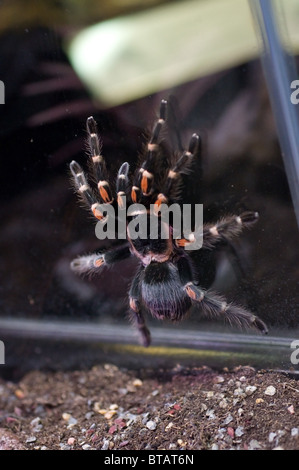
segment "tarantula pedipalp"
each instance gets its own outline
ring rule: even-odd
[[[201,287],[197,282],[193,267],[193,259],[197,250],[188,250],[195,237],[194,234],[177,239],[173,235],[173,227],[171,221],[167,224],[161,218],[159,208],[165,204],[182,203],[181,182],[183,175],[188,175],[194,161],[200,157],[201,143],[198,134],[192,134],[188,148],[174,159],[168,153],[161,137],[161,130],[166,126],[167,116],[167,101],[162,100],[159,117],[154,126],[145,150],[144,160],[135,173],[132,184],[129,178],[129,164],[124,162],[117,173],[115,191],[110,184],[104,158],[101,154],[100,143],[94,119],[90,116],[87,120],[87,127],[91,157],[91,170],[97,182],[98,190],[96,195],[80,165],[74,161],[69,165],[77,191],[97,219],[104,223],[107,218],[104,214],[103,205],[108,205],[115,209],[127,209],[127,217],[126,244],[105,252],[79,257],[72,261],[71,268],[77,273],[100,272],[105,265],[110,265],[133,255],[139,259],[140,265],[130,287],[129,295],[130,315],[139,332],[141,343],[145,346],[150,345],[150,333],[143,318],[146,311],[157,319],[181,320],[194,304],[203,314],[223,318],[233,324],[255,328],[263,333],[267,333],[267,328],[262,319],[240,306],[228,302],[221,296]],[[258,213],[247,211],[239,215],[223,217],[216,224],[203,224],[201,250],[211,250],[221,243],[229,241],[240,234],[244,228],[250,227],[257,221]],[[145,218],[152,218],[152,208],[158,224],[158,238],[152,238],[148,231],[146,237],[133,237],[129,224],[140,215],[140,211],[128,211],[134,204],[143,204]]]

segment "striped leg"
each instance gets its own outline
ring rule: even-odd
[[[92,171],[97,182],[99,194],[96,196],[88,181],[86,176],[82,168],[76,161],[72,161],[70,165],[70,169],[73,176],[74,182],[79,194],[84,202],[91,210],[94,216],[98,219],[103,221],[105,219],[101,205],[106,203],[110,205],[113,201],[112,193],[110,188],[105,161],[101,153],[99,138],[97,132],[96,123],[93,117],[89,117],[87,121],[88,141],[90,149],[92,166]]]
[[[111,189],[108,180],[108,176],[105,161],[101,153],[99,138],[97,132],[97,128],[96,123],[93,117],[89,117],[87,120],[87,124],[88,138],[91,154],[92,165],[94,174],[96,179],[101,200],[101,202],[106,203],[112,203],[113,199]]]
[[[121,166],[118,172],[116,184],[117,199],[117,203],[120,209],[124,209],[126,207],[125,200],[126,195],[127,195],[129,183],[128,175],[129,169],[129,164],[126,162],[121,165]]]
[[[150,332],[146,325],[145,320],[141,308],[140,300],[141,300],[140,278],[140,274],[144,268],[140,268],[139,272],[138,272],[133,280],[131,285],[129,294],[130,312],[130,318],[133,323],[137,329],[139,334],[140,341],[143,346],[148,347],[151,342],[151,337]]]
[[[158,212],[159,208],[162,203],[172,203],[178,196],[180,192],[181,179],[181,175],[188,173],[193,162],[194,157],[200,153],[201,149],[200,138],[197,134],[193,134],[190,140],[188,150],[184,151],[181,156],[175,164],[169,171],[166,180],[164,189],[162,193],[158,194],[154,207],[155,212]]]
[[[153,190],[155,169],[157,162],[157,156],[159,152],[160,148],[159,141],[159,137],[162,129],[166,121],[167,101],[162,99],[160,107],[160,114],[159,118],[155,124],[152,132],[150,140],[147,145],[146,157],[140,168],[135,176],[134,183],[131,192],[131,198],[134,203],[140,202],[142,196],[150,196]]]
[[[81,256],[75,259],[71,263],[71,269],[78,274],[87,274],[98,273],[103,266],[109,266],[117,262],[125,259],[131,256],[131,254],[128,244],[111,250],[104,253],[96,253],[85,256]]]
[[[238,305],[228,304],[224,298],[209,291],[204,290],[194,284],[191,268],[186,258],[181,258],[178,263],[178,267],[181,280],[184,289],[186,293],[190,298],[194,304],[200,307],[203,314],[212,317],[221,317],[225,320],[240,327],[253,327],[265,334],[267,334],[268,330],[264,322],[258,317],[251,312]]]
[[[73,179],[79,195],[83,201],[90,209],[95,217],[99,220],[104,220],[104,217],[101,205],[97,200],[92,189],[89,184],[82,168],[76,161],[72,161],[70,165],[70,169],[73,176]]]
[[[250,228],[253,224],[257,222],[259,216],[257,212],[253,212],[247,211],[238,216],[228,216],[223,218],[215,224],[204,224],[203,229],[203,239],[202,248],[209,249],[213,248],[218,243],[225,241],[229,241],[240,234],[244,228]],[[191,233],[188,239],[185,238],[176,240],[176,244],[181,247],[185,247],[195,242],[195,234]]]

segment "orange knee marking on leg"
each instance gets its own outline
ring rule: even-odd
[[[191,299],[196,300],[196,294],[194,290],[191,290],[193,289],[189,286],[187,286],[186,289],[186,291],[188,295]]]
[[[91,207],[93,214],[98,220],[102,220],[103,218],[103,213],[98,209],[98,205],[96,204]]]
[[[99,267],[103,265],[104,264],[104,260],[103,258],[99,258],[94,261],[94,265],[95,267]]]
[[[157,212],[158,212],[159,209],[162,203],[167,203],[167,199],[165,195],[161,193],[157,196],[157,198],[154,204],[154,211]]]
[[[173,170],[169,170],[168,174],[168,178],[170,179],[174,179],[178,177],[178,172],[177,172]]]
[[[134,203],[137,203],[139,188],[135,186],[134,185],[131,191],[131,198]]]
[[[129,303],[130,307],[134,312],[138,312],[139,309],[138,309],[136,300],[132,298],[130,298]]]
[[[176,242],[177,246],[184,247],[185,247],[188,242],[189,244],[189,241],[187,239],[183,238],[184,239],[180,239],[176,240]]]
[[[146,170],[144,170],[142,174],[141,185],[141,189],[144,195],[148,195],[150,191],[153,178],[153,174]]]
[[[117,203],[120,209],[123,209],[124,207],[124,199],[125,193],[123,192],[119,192],[117,195]]]
[[[98,155],[93,155],[92,158],[92,160],[94,164],[101,163],[103,161],[103,157],[102,156],[97,154]]]
[[[146,176],[143,176],[141,180],[141,189],[144,195],[145,194],[146,194],[148,190],[148,180]]]
[[[112,198],[110,192],[109,184],[105,181],[100,181],[98,185],[99,191],[102,198],[105,203],[107,203],[112,202]]]
[[[192,300],[196,300],[197,302],[201,302],[204,298],[205,295],[203,291],[199,290],[198,290],[193,286],[189,284],[185,288],[187,294]]]

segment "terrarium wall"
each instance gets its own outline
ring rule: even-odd
[[[92,2],[87,2],[90,14],[69,17],[64,3],[54,10],[50,2],[44,2],[44,10],[37,10],[28,1],[28,17],[16,24],[23,1],[2,2],[0,49],[0,79],[5,83],[5,104],[0,105],[1,192],[0,263],[1,278],[0,321],[9,319],[94,322],[99,329],[106,324],[127,325],[128,289],[138,264],[135,258],[124,261],[92,278],[79,278],[70,269],[70,261],[78,255],[114,245],[112,240],[101,242],[95,237],[95,221],[79,204],[70,179],[69,164],[74,159],[85,167],[87,158],[85,120],[91,114],[97,120],[108,169],[115,175],[121,163],[128,160],[133,171],[136,166],[146,138],[145,132],[156,117],[161,99],[174,95],[179,104],[180,114],[179,118],[182,141],[186,146],[192,133],[199,132],[204,142],[202,175],[194,175],[198,191],[198,202],[204,204],[204,219],[213,222],[228,213],[239,214],[245,209],[259,212],[259,220],[253,229],[243,234],[234,246],[242,263],[237,269],[230,250],[220,250],[215,254],[216,278],[213,289],[256,312],[268,325],[272,336],[294,335],[298,324],[298,229],[264,76],[258,56],[221,69],[151,93],[118,105],[108,106],[92,95],[73,69],[65,47],[67,40],[84,26],[92,24],[124,12],[105,10],[105,17],[101,17]],[[170,325],[148,319],[150,325],[173,329],[173,336],[182,329],[197,331],[222,331],[223,325],[202,318],[196,309],[182,324]],[[79,12],[82,2],[74,2]],[[137,1],[132,10],[140,9]]]

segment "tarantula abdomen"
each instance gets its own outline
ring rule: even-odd
[[[169,262],[160,263],[158,262],[152,262],[142,272],[140,281],[141,285],[141,294],[143,303],[154,317],[163,320],[180,321],[190,309],[192,305],[192,301],[183,288],[177,267],[173,264]]]

